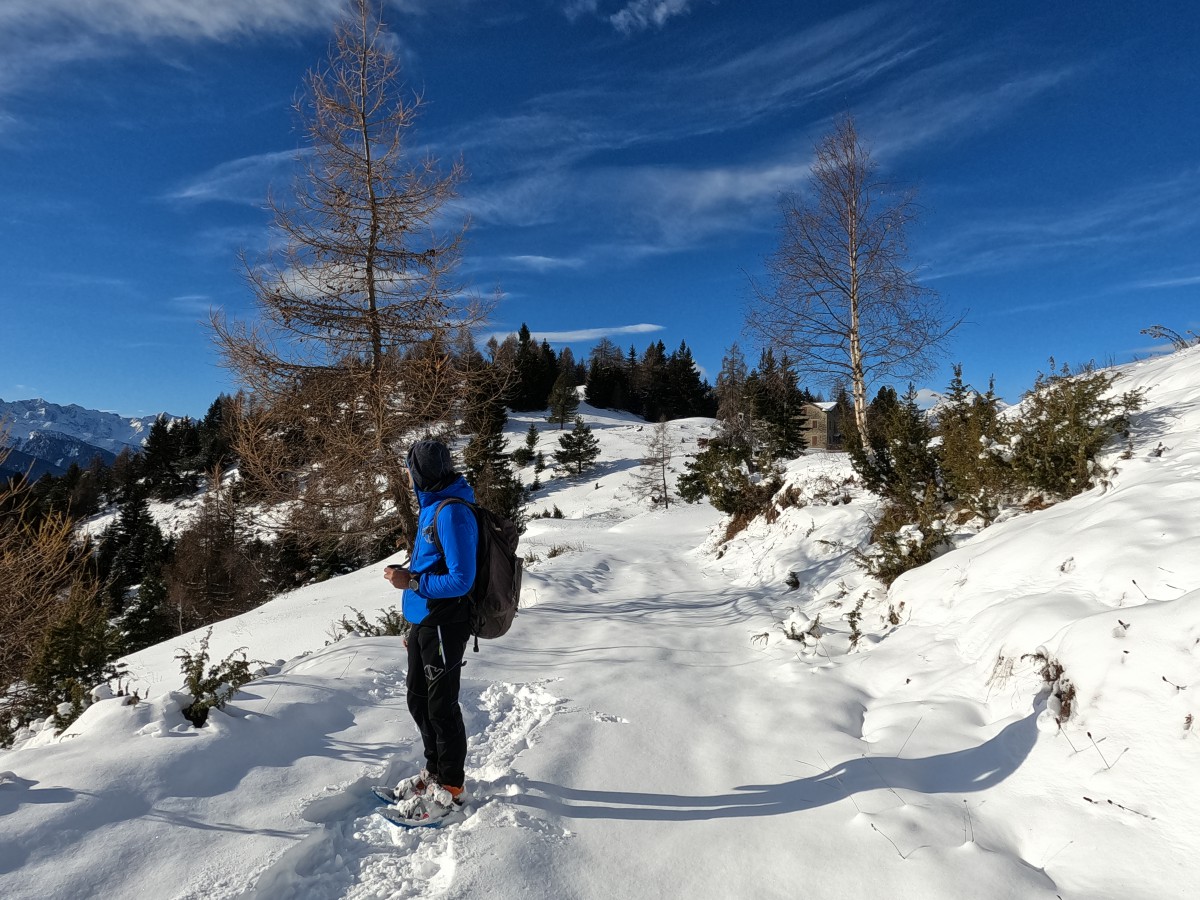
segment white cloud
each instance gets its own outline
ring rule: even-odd
[[[196,177],[167,194],[166,199],[201,202],[208,201],[221,201],[261,205],[273,180],[292,171],[296,159],[309,151],[303,150],[288,150],[255,155],[223,163]]]
[[[950,236],[926,249],[929,258],[941,260],[935,277],[1002,269],[1034,259],[1042,263],[1086,249],[1115,248],[1153,241],[1192,230],[1200,224],[1200,170],[1189,169],[1173,177],[1132,184],[1115,192],[1082,199],[1073,207],[1058,206],[1016,210],[994,209],[985,219],[960,224]],[[1135,288],[1184,286],[1200,281],[1184,278],[1173,284],[1166,282],[1131,285]]]
[[[625,8],[609,17],[609,21],[618,31],[627,34],[648,29],[652,26],[660,29],[670,18],[689,13],[692,0],[632,0]]]
[[[348,10],[345,0],[0,0],[0,99],[39,84],[57,69],[76,62],[121,57],[134,51],[167,53],[173,43],[226,42],[255,37],[329,31],[333,23]],[[404,18],[473,3],[479,0],[385,0],[384,22],[394,26]],[[15,129],[11,115],[0,108],[0,135]],[[388,35],[398,40],[394,27]]]
[[[1136,289],[1156,289],[1182,287],[1200,285],[1200,275],[1144,281],[1137,283],[1131,286]]]
[[[501,261],[510,263],[519,268],[542,272],[560,269],[573,269],[581,267],[585,262],[579,258],[568,258],[550,257],[538,255],[517,255],[506,257]]]
[[[652,333],[664,330],[665,326],[654,324],[640,324],[602,328],[596,328],[567,331],[547,332],[533,332],[532,336],[537,340],[545,340],[551,343],[566,343],[598,340],[603,337]]]
[[[566,0],[563,11],[567,18],[572,21],[584,15],[597,13],[599,0]]]
[[[531,332],[531,337],[538,342],[544,340],[552,344],[586,342],[596,341],[605,337],[653,333],[664,330],[665,326],[653,324],[640,324],[561,331]],[[497,331],[482,336],[483,343],[494,337],[498,341],[502,341],[516,331]]]
[[[226,40],[248,35],[324,27],[346,8],[342,0],[212,0],[200,3],[195,0],[6,0],[0,8],[0,30],[30,33],[55,31],[62,34],[85,33],[146,41],[158,39],[209,40]]]

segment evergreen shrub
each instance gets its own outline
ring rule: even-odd
[[[194,654],[182,649],[174,657],[181,662],[181,671],[185,678],[184,688],[193,697],[193,702],[181,711],[183,716],[197,728],[203,727],[212,708],[222,709],[240,688],[254,679],[243,647],[234,651],[218,663],[210,664],[209,643],[213,629],[209,628]]]

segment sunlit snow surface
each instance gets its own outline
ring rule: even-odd
[[[1115,446],[1109,483],[1053,508],[1007,518],[885,590],[862,576],[851,554],[865,539],[875,507],[839,455],[810,455],[788,467],[797,504],[723,542],[724,522],[706,505],[653,509],[632,499],[629,484],[653,426],[583,407],[605,451],[597,468],[580,480],[548,480],[530,511],[561,509],[566,518],[532,520],[522,547],[540,558],[527,569],[524,609],[509,636],[468,655],[462,702],[471,737],[468,776],[474,814],[442,830],[400,831],[373,817],[370,784],[399,779],[419,766],[419,743],[405,707],[403,647],[395,638],[350,638],[332,644],[332,622],[353,606],[371,614],[399,600],[376,567],[293,592],[213,629],[214,655],[245,646],[269,671],[199,731],[183,722],[176,649],[197,643],[193,634],[128,659],[143,702],[102,701],[58,739],[46,731],[0,758],[0,896],[7,898],[705,898],[1153,898],[1190,896],[1200,878],[1200,737],[1191,719],[1200,707],[1200,351],[1125,366],[1116,390],[1146,389],[1129,459]],[[1071,718],[1059,729],[1034,653],[1058,659],[1075,691]],[[712,423],[687,419],[670,425],[680,468]],[[535,417],[516,415],[509,425],[514,447]],[[862,637],[853,641],[847,615],[857,609]],[[558,433],[540,423],[548,456]]]

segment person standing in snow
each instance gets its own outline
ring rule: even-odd
[[[475,580],[479,534],[475,514],[464,503],[448,503],[438,511],[443,501],[451,498],[474,502],[473,490],[462,476],[454,471],[449,447],[437,440],[422,440],[412,445],[406,461],[407,475],[419,503],[418,526],[408,568],[388,565],[383,576],[397,589],[403,589],[402,614],[412,627],[405,641],[408,652],[407,703],[422,738],[426,763],[421,772],[402,781],[394,788],[376,788],[377,795],[395,805],[401,817],[419,821],[448,817],[463,805],[467,740],[459,699],[461,668],[470,633],[468,595]]]

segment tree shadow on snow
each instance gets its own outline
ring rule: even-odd
[[[849,759],[817,775],[776,784],[742,785],[725,794],[698,796],[576,789],[530,779],[522,786],[534,792],[513,797],[512,802],[564,818],[657,821],[688,821],[790,814],[829,805],[861,793],[892,789],[925,794],[954,794],[984,791],[1000,783],[1019,768],[1037,741],[1036,712],[1003,728],[998,734],[978,747],[916,759],[877,756]]]

